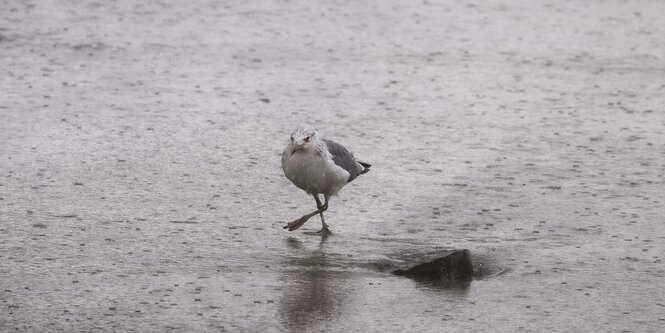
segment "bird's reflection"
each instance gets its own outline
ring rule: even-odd
[[[284,264],[287,269],[282,276],[286,286],[280,304],[280,316],[285,327],[294,332],[317,330],[317,326],[322,325],[334,318],[343,309],[344,295],[344,285],[345,273],[334,271],[330,261],[325,251],[326,238],[321,238],[320,244],[314,249],[308,249],[301,241],[294,237],[290,237],[285,241],[289,251]]]

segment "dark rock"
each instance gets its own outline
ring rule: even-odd
[[[466,249],[461,250],[453,250],[434,260],[416,265],[408,269],[392,271],[394,274],[411,278],[418,280],[439,281],[467,281],[472,279],[474,272],[470,252]]]

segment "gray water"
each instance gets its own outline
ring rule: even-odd
[[[0,31],[0,332],[86,331],[187,332],[325,332],[614,331],[657,332],[665,327],[663,192],[665,165],[665,70],[663,66],[664,2],[604,1],[357,2],[261,1],[250,3],[191,1],[165,2],[3,1]],[[374,166],[332,199],[326,217],[334,234],[327,239],[302,233],[321,228],[315,217],[300,230],[288,233],[281,226],[315,209],[314,201],[283,177],[279,157],[292,129],[301,122],[315,125],[322,135],[349,146],[359,158]],[[472,283],[450,286],[423,283],[390,274],[389,270],[421,261],[447,249],[470,249],[478,274]]]

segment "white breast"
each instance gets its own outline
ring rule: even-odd
[[[317,194],[321,193],[334,195],[346,184],[350,174],[345,170],[334,163],[329,153],[324,149],[320,149],[316,151],[311,150],[302,150],[298,151],[294,154],[291,153],[291,148],[287,146],[282,155],[282,167],[287,178],[293,182],[296,186],[310,194]]]

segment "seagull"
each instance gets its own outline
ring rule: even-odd
[[[289,143],[283,151],[281,161],[285,176],[296,186],[314,197],[318,209],[287,224],[284,228],[290,231],[298,229],[313,216],[319,214],[322,222],[322,229],[317,234],[326,235],[331,233],[325,221],[323,213],[327,210],[330,197],[337,194],[343,187],[360,175],[368,172],[371,165],[367,163],[357,161],[354,156],[346,147],[331,140],[320,138],[316,130],[301,124],[292,132]],[[323,194],[325,202],[322,204],[318,194]]]

